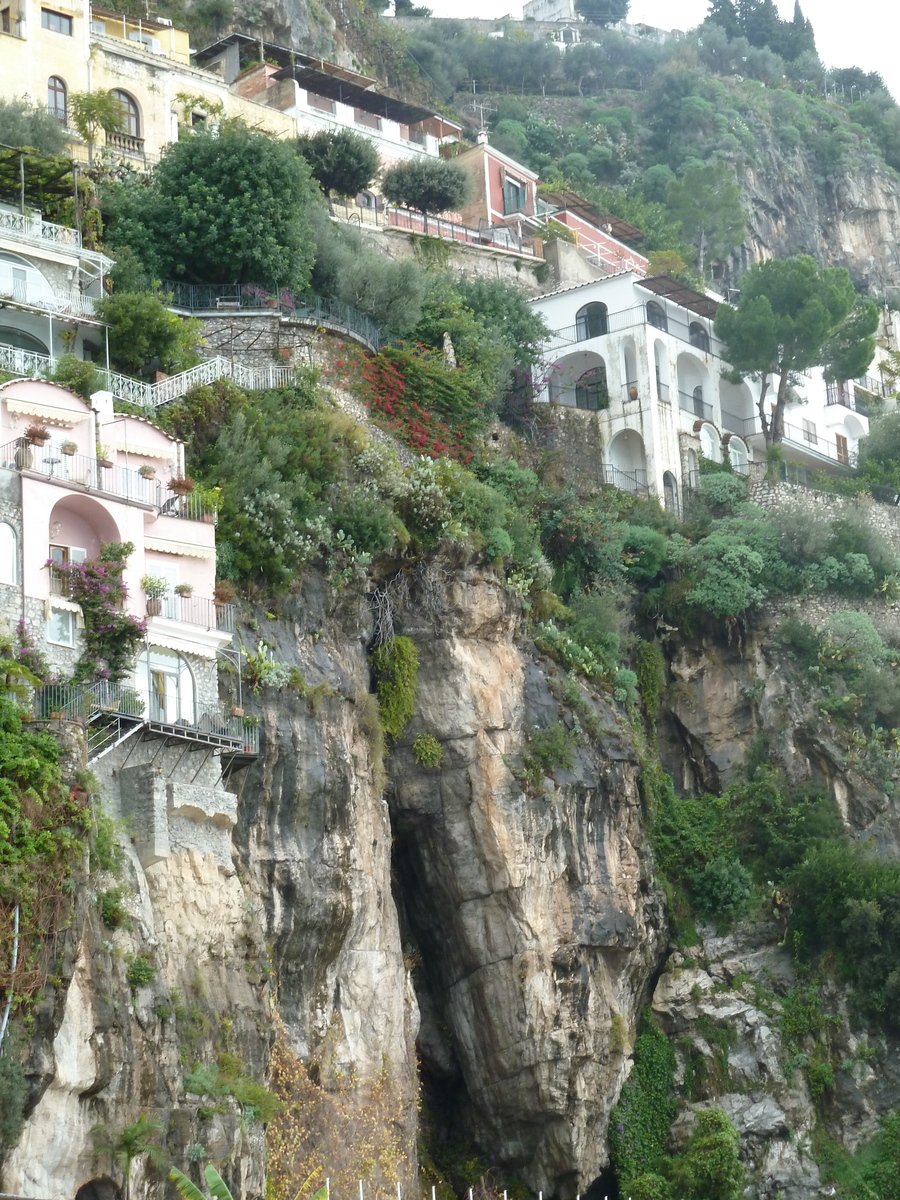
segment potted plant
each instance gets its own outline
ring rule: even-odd
[[[156,468],[150,464],[142,464],[138,469],[139,476],[146,480],[150,480],[156,478]]]
[[[171,478],[168,485],[170,491],[179,496],[186,496],[192,493],[195,488],[195,481],[188,476]]]
[[[113,464],[108,448],[101,444],[97,446],[97,464],[102,468],[111,468]]]
[[[25,439],[29,444],[36,445],[42,445],[48,441],[50,437],[50,433],[48,429],[38,423],[33,423],[26,427],[24,435]]]
[[[213,594],[217,623],[221,624],[225,619],[227,606],[233,604],[237,594],[233,584],[227,580],[222,580],[215,583]]]
[[[77,453],[78,447],[76,442],[69,440],[67,440],[61,443],[60,449],[62,454],[68,456],[73,456]]]
[[[234,717],[242,717],[246,714],[244,708],[238,705],[234,705],[231,709],[231,715]]]
[[[168,582],[163,578],[146,575],[141,580],[141,587],[147,599],[147,616],[156,616],[160,614],[162,607],[162,601],[168,590]]]
[[[187,583],[180,583],[175,586],[173,590],[175,594],[183,598],[189,598],[193,593],[193,586]]]
[[[258,749],[258,730],[260,722],[259,717],[252,715],[243,716],[244,742],[244,751],[252,753]]]

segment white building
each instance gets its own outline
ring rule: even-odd
[[[68,351],[80,358],[94,358],[105,362],[106,328],[94,311],[103,294],[103,281],[113,262],[100,252],[85,248],[78,230],[43,220],[40,211],[27,207],[24,212],[9,204],[0,204],[0,369],[16,369],[3,348],[56,358]]]
[[[527,0],[523,7],[523,19],[538,21],[575,21],[579,19],[574,0]]]
[[[758,383],[731,383],[713,323],[721,299],[695,291],[667,277],[645,278],[632,270],[616,276],[555,291],[531,301],[554,332],[545,347],[545,364],[536,381],[536,400],[596,413],[605,449],[597,474],[605,482],[631,492],[657,495],[669,508],[678,509],[683,487],[693,484],[702,457],[720,462],[726,454],[738,471],[751,474],[754,462],[765,460],[765,446],[757,409]],[[857,397],[868,394],[866,380],[826,388],[820,371],[807,377],[785,413],[784,454],[795,472],[850,470],[860,438],[868,431],[868,422]]]

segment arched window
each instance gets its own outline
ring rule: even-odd
[[[0,326],[0,345],[11,347],[18,349],[48,355],[48,348],[42,341],[28,333],[11,327]]]
[[[18,542],[16,533],[12,526],[5,522],[0,522],[0,583],[14,585],[18,583]]]
[[[67,124],[67,90],[66,85],[62,78],[54,75],[48,78],[48,109],[51,115],[58,119],[63,124]]]
[[[692,395],[693,409],[695,416],[704,417],[704,410],[703,389],[701,385],[698,385],[693,388]]]
[[[657,302],[651,301],[646,304],[646,314],[648,323],[652,326],[666,333],[668,328],[666,314],[663,308]]]
[[[691,322],[689,329],[689,341],[692,346],[706,353],[710,352],[710,339],[707,330],[698,322]]]
[[[733,469],[737,474],[746,475],[749,471],[749,453],[746,444],[741,438],[732,436],[728,442],[728,452],[729,460]]]
[[[121,114],[121,129],[123,133],[136,138],[141,137],[139,111],[136,101],[127,93],[118,89],[113,89],[110,94],[119,103]]]
[[[721,462],[721,440],[715,427],[710,424],[703,423],[700,432],[700,447],[703,458],[715,462]]]
[[[580,341],[604,335],[608,332],[608,312],[606,304],[593,302],[582,307],[576,314],[576,339]]]
[[[592,411],[598,411],[609,407],[609,398],[605,365],[601,365],[586,372],[577,381],[575,389],[575,402],[577,408]]]

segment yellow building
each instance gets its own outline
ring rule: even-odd
[[[0,95],[6,98],[27,96],[35,105],[44,105],[70,128],[72,154],[77,158],[88,158],[88,148],[68,121],[71,95],[108,89],[121,102],[122,130],[97,139],[109,151],[139,164],[155,162],[168,144],[178,139],[179,125],[190,125],[212,113],[223,112],[277,136],[291,136],[297,127],[292,117],[233,93],[220,75],[192,66],[188,35],[164,19],[131,19],[90,5],[89,0],[0,0]]]

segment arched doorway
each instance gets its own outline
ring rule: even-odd
[[[665,471],[663,477],[663,488],[664,506],[666,510],[676,514],[680,514],[680,508],[678,496],[678,487],[675,475],[670,471]]]
[[[576,339],[580,341],[605,335],[608,331],[608,310],[606,305],[599,302],[592,302],[583,306],[576,314]]]
[[[654,344],[654,364],[657,395],[660,402],[669,404],[671,399],[670,388],[670,372],[668,355],[664,345],[660,339],[655,339]]]
[[[646,315],[648,324],[664,332],[668,332],[668,327],[667,316],[665,311],[659,303],[655,301],[649,301],[646,306]]]
[[[719,433],[715,426],[705,422],[701,426],[699,432],[700,448],[702,458],[712,462],[720,463],[722,459],[721,440]]]
[[[748,476],[749,472],[750,455],[748,447],[742,438],[735,436],[730,436],[727,444],[728,458],[735,473]]]
[[[606,364],[603,356],[587,351],[579,351],[554,364],[548,382],[548,398],[551,403],[592,411],[599,411],[609,408],[609,396]]]
[[[621,490],[639,494],[646,494],[648,490],[646,454],[643,439],[636,430],[626,429],[617,434],[610,443],[608,454],[607,481]]]

